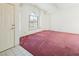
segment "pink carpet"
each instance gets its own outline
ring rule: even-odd
[[[78,55],[79,57],[79,35],[78,34],[74,34],[61,32],[46,30],[44,31],[43,31],[33,34],[21,37],[20,40],[20,44],[23,48],[27,50],[31,53],[36,56],[77,56]]]

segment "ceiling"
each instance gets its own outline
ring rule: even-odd
[[[49,3],[36,3],[34,4],[35,3],[31,4],[34,5],[38,7],[43,10],[48,11],[46,12],[51,13],[55,11],[56,10],[56,6],[53,5]]]
[[[56,11],[57,10],[68,9],[68,8],[79,7],[79,3],[31,3],[31,4],[36,6],[41,9],[49,13],[52,13]],[[19,4],[22,5],[24,4]]]
[[[61,9],[59,10],[63,9],[66,9],[75,7],[79,7],[79,3],[36,3],[34,4],[33,2],[33,5],[35,5],[40,8],[48,12],[49,13],[51,13],[56,12],[54,11]]]
[[[54,5],[59,8],[63,9],[64,8],[70,8],[75,7],[79,7],[79,3],[56,3],[51,5]]]

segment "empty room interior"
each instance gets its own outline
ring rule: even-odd
[[[79,56],[79,3],[0,3],[0,56]]]

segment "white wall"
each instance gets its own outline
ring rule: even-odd
[[[79,7],[72,7],[70,8],[58,9],[56,13],[52,14],[51,21],[51,28],[52,30],[66,32],[75,33],[79,34]]]
[[[16,4],[15,9],[15,16],[16,14],[15,19],[15,45],[19,44],[19,38],[22,36],[28,35],[42,30],[50,29],[50,22],[49,21],[51,20],[49,15],[51,14],[48,14],[44,11],[40,9],[39,8],[34,6],[30,4],[25,4],[19,5],[21,4]],[[29,15],[32,11],[35,12],[35,13],[40,15],[39,24],[40,28],[36,30],[29,31],[29,25],[28,27],[29,23]]]
[[[20,28],[21,24],[20,25],[21,19],[20,15],[21,17],[20,7],[19,9],[19,4],[16,4],[15,7],[15,45],[18,45],[19,43],[20,33],[21,35],[20,30],[21,32]]]
[[[50,27],[49,28],[50,24],[49,22],[50,18],[49,14],[48,14],[42,10],[37,7],[30,4],[24,4],[20,6],[21,12],[21,25],[20,23],[21,27],[21,31],[19,32],[21,32],[21,36],[30,34],[43,30],[49,29]],[[36,30],[29,31],[29,16],[31,12],[35,12],[36,14],[40,15],[39,22],[39,24],[40,28]]]

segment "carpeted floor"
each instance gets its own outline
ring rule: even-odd
[[[79,55],[79,35],[77,34],[66,33],[64,32],[60,32],[54,31],[47,30],[43,31],[33,34],[26,36],[21,37],[20,40],[20,45],[31,53],[36,56],[71,56],[74,55],[72,56]]]

